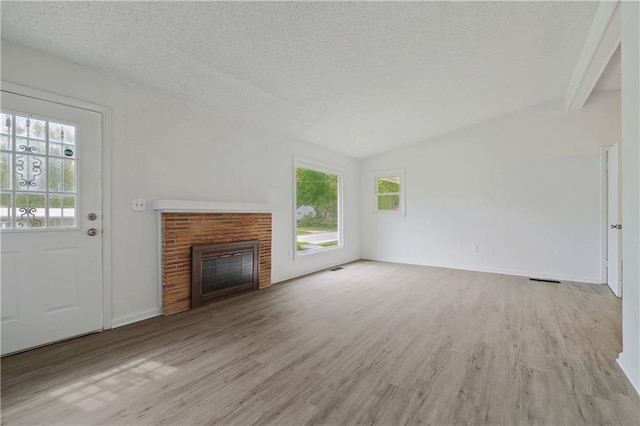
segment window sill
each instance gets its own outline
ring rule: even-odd
[[[405,212],[401,211],[381,211],[375,210],[370,213],[374,214],[391,215],[398,216],[405,216],[406,214]]]
[[[316,254],[324,253],[328,252],[342,249],[344,246],[342,243],[341,245],[333,246],[320,249],[316,249],[301,251],[295,251],[295,258],[302,257],[304,257]]]

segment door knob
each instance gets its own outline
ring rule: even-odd
[[[90,228],[87,232],[89,236],[96,236],[98,234],[98,230],[95,228]]]
[[[620,224],[611,224],[610,227],[610,229],[620,229],[618,230],[622,229],[622,225]]]

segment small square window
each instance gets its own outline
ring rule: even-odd
[[[374,188],[374,212],[379,213],[404,214],[404,169],[398,169],[394,170],[389,170],[373,172]]]

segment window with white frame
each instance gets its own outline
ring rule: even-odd
[[[30,115],[2,111],[0,126],[0,230],[25,230],[50,228],[65,229],[76,228],[78,199],[77,186],[77,164],[76,127],[69,123],[64,123]]]
[[[341,210],[342,174],[338,169],[301,159],[295,159],[295,237],[296,253],[304,255],[342,247],[342,214]]]
[[[372,173],[374,189],[374,194],[373,207],[374,212],[379,213],[404,214],[405,207],[404,192],[404,169],[389,170],[377,171]]]

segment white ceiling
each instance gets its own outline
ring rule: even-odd
[[[595,86],[593,91],[612,91],[621,90],[621,48],[619,45],[617,49],[614,53]]]
[[[110,71],[128,80],[211,109],[224,116],[297,137],[359,158],[447,132],[485,119],[564,96],[596,10],[598,2],[448,2],[444,3],[328,2],[1,2],[3,38],[83,64]]]

